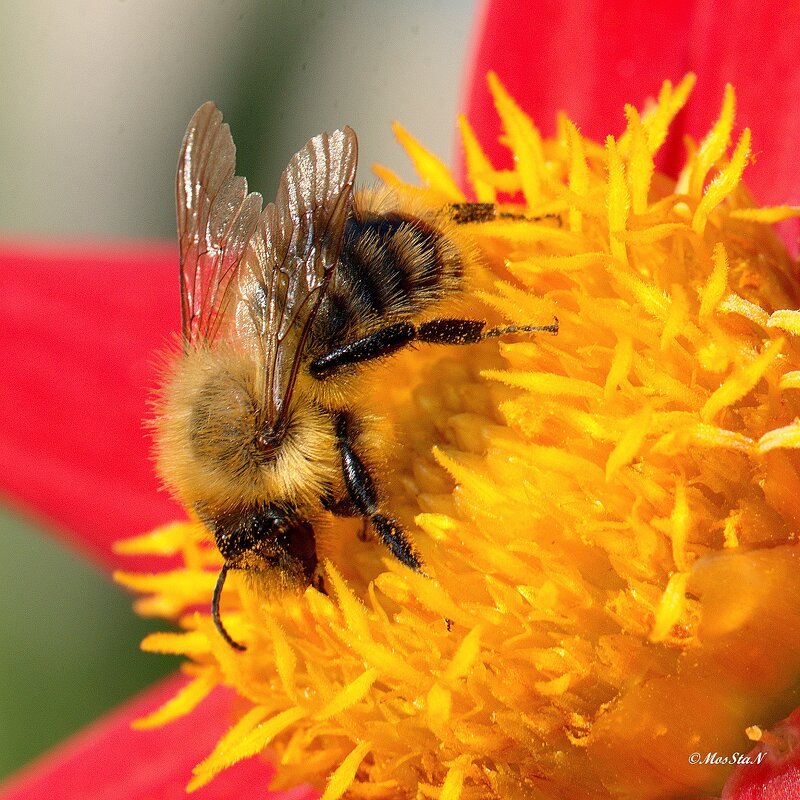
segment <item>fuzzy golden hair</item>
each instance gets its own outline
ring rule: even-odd
[[[170,491],[191,508],[201,505],[215,509],[269,502],[291,506],[312,513],[321,511],[320,498],[331,486],[341,485],[341,468],[330,418],[308,396],[303,386],[298,386],[290,411],[285,435],[272,453],[266,456],[257,446],[258,399],[256,395],[256,366],[247,352],[228,344],[191,350],[169,366],[156,404],[155,433],[155,453],[158,473]]]

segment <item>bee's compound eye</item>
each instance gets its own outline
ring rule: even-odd
[[[285,550],[302,568],[306,582],[309,586],[313,581],[318,564],[315,537],[313,527],[306,521],[295,521],[290,528],[279,535],[278,540],[280,544]]]

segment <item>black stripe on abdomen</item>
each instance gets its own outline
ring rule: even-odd
[[[316,319],[308,349],[308,356],[319,357],[337,347],[364,336],[381,327],[417,317],[458,287],[463,269],[459,249],[439,231],[424,221],[393,213],[382,215],[354,215],[347,220],[339,262]]]
[[[422,221],[393,214],[363,218],[350,217],[345,229],[343,250],[336,277],[337,288],[350,295],[356,312],[391,318],[416,314],[440,298],[460,275],[461,266],[457,251],[438,231]]]

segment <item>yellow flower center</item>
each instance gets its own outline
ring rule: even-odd
[[[493,169],[465,120],[461,122],[470,182],[480,203],[518,195],[525,203],[500,207],[517,215],[460,226],[457,233],[479,250],[482,262],[459,312],[524,325],[560,320],[560,335],[521,336],[468,348],[426,348],[394,358],[374,380],[374,406],[388,417],[385,486],[392,511],[413,532],[430,577],[415,574],[393,561],[377,543],[358,541],[360,523],[331,519],[319,533],[329,592],[270,597],[233,572],[223,598],[223,618],[234,639],[247,639],[245,654],[225,644],[207,613],[186,610],[208,605],[221,559],[199,523],[176,524],[120,545],[120,552],[183,554],[185,568],[157,575],[120,574],[117,579],[141,593],[139,612],[179,619],[183,632],[150,635],[144,649],[185,655],[192,682],[171,702],[138,724],[157,726],[189,712],[219,683],[234,687],[242,699],[229,731],[196,770],[188,789],[200,787],[230,764],[266,750],[279,768],[275,788],[309,782],[333,798],[660,798],[719,789],[727,767],[690,761],[690,754],[746,750],[745,727],[783,715],[798,702],[790,693],[800,674],[800,553],[795,542],[800,512],[800,318],[796,267],[767,225],[798,212],[789,208],[756,209],[740,179],[751,155],[749,130],[732,143],[735,97],[728,86],[719,119],[702,142],[689,144],[686,164],[677,182],[655,171],[654,158],[693,85],[691,75],[674,88],[668,81],[644,113],[626,106],[627,129],[619,138],[593,143],[563,116],[554,138],[545,140],[492,74],[488,79],[516,166],[510,172]],[[384,169],[379,176],[398,192],[436,206],[466,201],[447,169],[401,129],[397,130],[425,185],[408,187]]]

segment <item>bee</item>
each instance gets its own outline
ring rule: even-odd
[[[228,125],[210,101],[194,113],[182,142],[177,175],[177,222],[180,250],[180,288],[183,350],[165,374],[154,419],[156,468],[169,490],[207,526],[224,560],[212,598],[212,616],[219,633],[232,648],[246,649],[227,632],[220,617],[220,599],[228,570],[240,570],[287,588],[314,586],[323,591],[314,526],[325,513],[363,518],[395,559],[418,573],[424,568],[410,537],[386,507],[369,460],[369,421],[358,405],[359,378],[372,365],[415,343],[464,345],[520,330],[557,332],[558,324],[486,329],[485,321],[455,318],[423,319],[436,305],[462,288],[466,256],[448,233],[458,223],[492,218],[494,205],[461,203],[445,213],[411,212],[368,191],[354,191],[358,140],[350,127],[313,137],[290,161],[281,177],[275,201],[263,207],[260,195],[248,192],[246,179],[235,175],[235,148]]]

